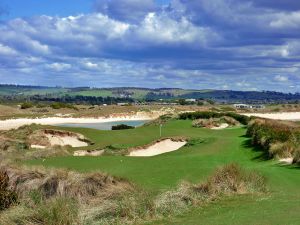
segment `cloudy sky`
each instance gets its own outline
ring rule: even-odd
[[[294,0],[96,0],[0,0],[0,83],[60,86],[81,86],[104,87],[120,86],[159,87],[174,87],[204,89],[208,88],[242,90],[272,90],[288,92],[300,92],[300,0]]]

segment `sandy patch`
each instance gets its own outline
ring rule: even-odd
[[[223,122],[220,126],[216,127],[212,127],[211,129],[215,130],[219,130],[224,129],[230,126],[228,125],[230,124],[224,123]]]
[[[279,159],[280,164],[281,163],[288,164],[289,165],[293,163],[293,158],[291,157],[287,158],[285,158]]]
[[[56,145],[61,146],[65,146],[69,145],[73,147],[85,147],[89,145],[86,142],[79,140],[80,139],[76,136],[62,136],[50,134],[46,134],[46,136],[49,140],[51,146],[55,146]]]
[[[28,137],[28,141],[31,145],[31,148],[43,149],[48,147],[55,146],[69,146],[67,145],[74,147],[86,147],[91,142],[88,140],[81,134],[66,131],[56,130],[46,129],[44,130],[38,130],[36,131]]]
[[[185,141],[174,141],[170,139],[166,139],[166,140],[161,141],[154,144],[148,147],[130,152],[129,156],[144,157],[159,155],[165,153],[175,151],[179,149],[184,146],[187,142]]]
[[[47,146],[37,145],[32,145],[29,147],[37,149],[45,149],[46,147]]]
[[[243,115],[250,116],[254,116],[262,118],[272,119],[279,120],[286,120],[299,121],[300,119],[300,112],[283,112],[281,113],[251,113],[241,114]]]
[[[90,151],[82,150],[78,150],[80,151],[75,151],[73,154],[73,156],[101,156],[104,152],[104,150]]]

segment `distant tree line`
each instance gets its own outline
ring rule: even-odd
[[[86,96],[82,96],[78,95],[74,96],[67,95],[61,96],[41,95],[25,96],[17,96],[11,95],[13,96],[2,96],[0,97],[0,101],[5,103],[6,102],[53,102],[69,103],[78,104],[86,104],[95,105],[106,104],[127,103],[132,103],[135,101],[131,98],[127,98],[109,97],[104,97]]]

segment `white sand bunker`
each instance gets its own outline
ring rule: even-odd
[[[291,157],[287,158],[283,158],[279,159],[279,162],[285,164],[289,164],[287,165],[293,164],[293,158]]]
[[[150,146],[143,149],[140,149],[130,152],[129,156],[144,157],[159,155],[165,153],[175,151],[179,149],[184,146],[187,142],[185,141],[174,141],[170,139],[166,139],[161,141],[160,141]]]
[[[224,129],[230,126],[228,125],[230,124],[224,123],[223,122],[220,126],[216,127],[212,127],[211,129],[215,130],[219,130]]]
[[[269,119],[280,120],[285,120],[300,121],[300,112],[281,112],[279,113],[246,113],[241,115],[243,115],[250,116],[248,117],[253,116],[263,118]]]
[[[68,145],[74,147],[84,147],[89,145],[86,142],[79,140],[80,139],[76,136],[61,136],[57,135],[47,134],[46,136],[49,140],[51,146],[56,146],[54,145],[62,146],[66,146]]]
[[[87,150],[78,150],[80,151],[75,151],[73,154],[73,156],[101,156],[104,152],[104,150],[89,151]]]
[[[29,141],[31,144],[31,148],[43,149],[47,147],[56,146],[63,146],[80,147],[84,147],[88,146],[88,140],[85,139],[83,135],[75,133],[65,131],[53,130],[39,130],[29,137]]]
[[[32,144],[31,147],[31,148],[38,149],[45,149],[46,147],[47,146],[37,145]]]

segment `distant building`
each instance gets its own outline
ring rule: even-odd
[[[128,103],[117,103],[118,106],[124,106],[128,105]]]
[[[198,100],[194,99],[185,99],[186,102],[196,102]]]
[[[242,104],[234,104],[234,107],[238,109],[263,109],[266,107],[263,105],[256,105]]]
[[[249,109],[252,107],[250,105],[246,104],[234,104],[234,107],[238,109]]]
[[[266,107],[263,105],[252,105],[252,109],[264,109]]]

